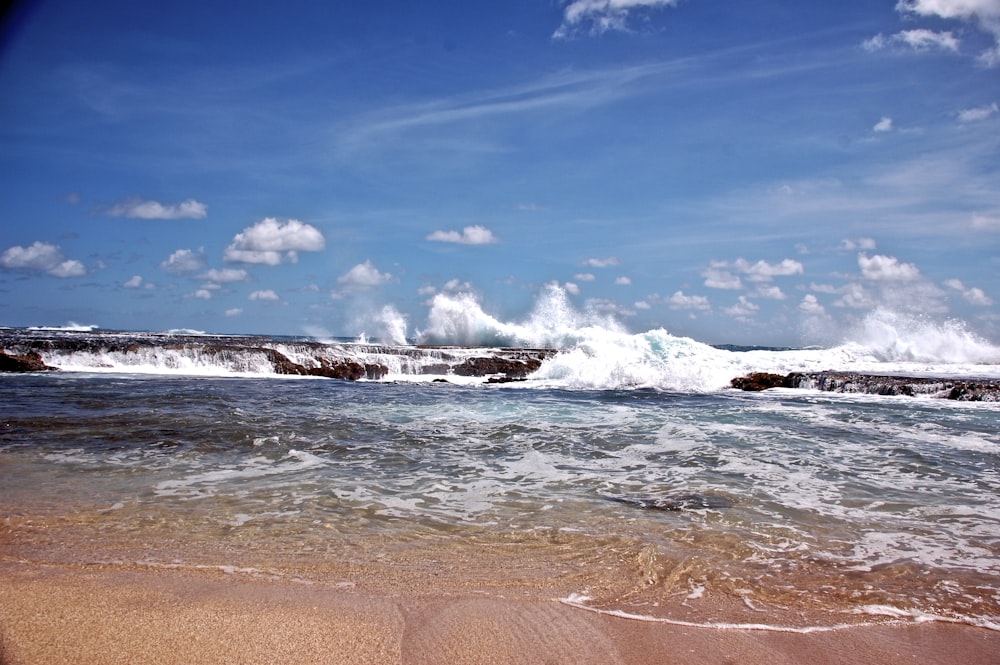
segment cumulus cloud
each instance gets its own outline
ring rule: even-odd
[[[893,119],[890,117],[884,116],[872,127],[873,131],[878,132],[888,132],[892,130],[893,126]]]
[[[783,291],[777,285],[769,284],[759,284],[757,288],[757,295],[766,298],[778,300],[783,300],[787,297]]]
[[[248,295],[248,299],[252,301],[260,301],[275,302],[280,301],[280,297],[271,289],[265,290],[257,290]]]
[[[602,268],[616,266],[619,264],[619,259],[614,256],[604,258],[590,258],[585,261],[583,265],[596,268]]]
[[[959,279],[950,279],[945,282],[946,286],[961,293],[962,297],[970,304],[977,306],[989,306],[993,304],[992,299],[987,296],[983,290],[977,287],[967,288]]]
[[[586,281],[584,282],[594,281],[597,277],[592,273],[578,273],[573,276],[579,281]]]
[[[815,295],[811,294],[806,294],[798,306],[799,310],[807,314],[817,316],[826,314],[824,307],[818,301]]]
[[[202,278],[214,283],[229,283],[233,282],[244,281],[248,279],[249,275],[246,270],[240,269],[227,268],[225,269],[211,269],[202,275]]]
[[[736,304],[723,310],[726,314],[736,319],[745,320],[752,316],[759,310],[759,306],[755,304],[746,297],[741,295]]]
[[[615,279],[615,284],[623,286],[631,285],[631,279],[626,276],[620,276]]]
[[[803,264],[793,259],[784,259],[780,262],[773,264],[763,260],[752,263],[742,258],[732,262],[720,261],[712,261],[707,269],[701,273],[705,279],[705,285],[711,288],[726,289],[739,289],[743,286],[740,274],[744,275],[750,282],[768,282],[776,277],[796,275],[804,272]]]
[[[233,317],[241,315],[243,312],[243,308],[229,308],[224,313],[226,317]]]
[[[632,305],[638,310],[650,310],[651,306],[648,302],[644,301],[637,301]]]
[[[168,272],[179,274],[196,272],[205,269],[206,265],[203,248],[200,248],[196,251],[189,249],[179,249],[174,252],[165,260],[159,265],[162,269]]]
[[[958,120],[962,123],[978,122],[986,119],[1000,111],[1000,106],[995,102],[989,105],[960,110],[958,113]]]
[[[317,228],[292,218],[282,225],[276,218],[267,218],[235,235],[231,244],[225,249],[224,260],[228,262],[273,265],[285,262],[297,263],[299,251],[322,251],[325,247],[325,238]]]
[[[629,18],[637,13],[677,5],[680,0],[570,0],[564,8],[562,22],[553,35],[554,38],[567,38],[576,34],[583,33],[598,35],[608,31],[628,31]]]
[[[1000,4],[995,0],[899,0],[896,5],[896,10],[910,18],[925,17],[959,21],[979,29],[989,35],[993,41],[993,46],[980,53],[978,57],[980,63],[988,67],[996,66],[1000,61]],[[944,50],[956,52],[959,50],[959,41],[951,31],[936,32],[925,28],[910,29],[885,37],[882,33],[863,43],[866,49],[875,50],[894,44],[902,45],[917,50]]]
[[[580,287],[575,283],[566,281],[563,286],[566,292],[572,295],[580,295]]]
[[[349,288],[369,288],[381,285],[389,282],[392,278],[391,274],[381,272],[374,266],[370,260],[366,260],[364,263],[356,265],[343,275],[338,278],[338,283],[342,284]]]
[[[192,294],[193,298],[208,300],[212,298],[212,294],[210,290],[206,289],[199,289]]]
[[[944,313],[948,309],[944,301],[945,292],[921,274],[916,265],[899,261],[895,256],[860,254],[857,259],[861,279],[845,287],[843,297],[834,304],[841,306],[869,309],[876,306],[882,306],[899,312]]]
[[[871,257],[861,252],[858,256],[858,265],[864,278],[874,281],[912,281],[920,278],[919,270],[913,263],[903,263],[894,257],[883,255],[875,255]]]
[[[704,296],[696,295],[685,295],[682,290],[677,290],[666,302],[671,309],[689,309],[705,311],[711,308],[708,298]]]
[[[110,216],[143,219],[200,219],[207,216],[207,205],[194,199],[188,199],[176,204],[164,204],[156,201],[143,199],[139,197],[132,197],[110,207],[105,213]]]
[[[743,285],[739,276],[734,274],[726,269],[729,264],[725,262],[712,261],[707,269],[702,272],[702,275],[705,279],[704,286],[711,288],[731,290],[741,289]]]
[[[86,274],[86,269],[80,261],[67,259],[58,246],[36,240],[30,247],[13,246],[5,250],[0,256],[0,268],[29,273],[45,274],[61,278],[78,277]]]
[[[461,232],[453,230],[446,231],[442,230],[437,230],[425,237],[430,241],[455,243],[459,244],[476,245],[494,244],[493,243],[499,242],[490,229],[480,225],[474,225],[472,226],[466,226]]]

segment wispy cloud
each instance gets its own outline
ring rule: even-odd
[[[638,14],[677,5],[680,0],[570,0],[563,9],[563,21],[553,34],[554,38],[561,39],[580,34],[599,35],[609,31],[628,31],[630,18],[634,18]]]
[[[1000,106],[995,102],[988,105],[960,110],[957,115],[960,122],[965,123],[978,122],[986,119],[1000,111]]]
[[[207,205],[191,198],[176,204],[164,204],[157,201],[143,199],[139,197],[132,197],[113,205],[104,212],[109,216],[142,219],[160,219],[164,220],[185,219],[200,219],[207,217]]]
[[[985,33],[993,40],[993,46],[980,52],[977,57],[978,62],[988,68],[1000,64],[1000,4],[994,0],[898,0],[895,10],[908,19],[928,18],[961,22],[963,26]],[[916,51],[947,51],[956,53],[960,51],[961,42],[952,31],[937,31],[926,28],[916,28],[898,32],[888,36],[879,34],[865,41],[862,46],[867,50],[874,51],[889,47],[907,48]]]
[[[340,150],[351,152],[375,145],[380,145],[380,141],[403,133],[439,127],[447,127],[494,118],[510,117],[560,108],[586,109],[606,104],[640,92],[637,84],[652,77],[670,72],[684,66],[682,61],[664,61],[631,66],[582,71],[569,70],[547,75],[518,85],[475,91],[465,94],[410,103],[373,111],[357,117],[342,129],[338,141]]]
[[[473,226],[466,226],[461,232],[453,230],[437,230],[425,237],[430,241],[474,245],[495,244],[498,240],[491,230],[481,225],[475,225]]]

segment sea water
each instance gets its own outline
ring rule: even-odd
[[[709,626],[739,625],[798,630],[831,628],[860,617],[963,622],[1000,630],[1000,405],[915,397],[848,395],[784,389],[749,394],[725,388],[727,379],[749,370],[843,369],[1000,378],[998,350],[949,322],[888,339],[883,318],[876,341],[803,351],[726,351],[654,330],[637,336],[596,321],[571,321],[525,340],[515,324],[486,325],[494,345],[547,342],[562,349],[525,382],[493,385],[477,379],[436,383],[430,375],[392,373],[381,381],[287,380],[253,367],[218,364],[213,377],[207,357],[188,367],[148,352],[140,373],[131,365],[76,366],[74,371],[0,376],[0,500],[6,508],[0,557],[65,565],[203,566],[312,583],[352,584],[376,571],[394,580],[437,574],[454,588],[496,589],[503,577],[528,576],[572,605],[620,615]],[[273,342],[293,353],[293,341]]]

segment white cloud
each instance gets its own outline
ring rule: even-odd
[[[201,277],[212,282],[219,283],[229,283],[233,282],[244,281],[248,279],[249,275],[246,270],[240,269],[227,268],[225,269],[211,269],[204,273]]]
[[[739,276],[729,271],[724,269],[729,264],[725,262],[717,262],[713,261],[708,269],[702,272],[702,276],[705,278],[704,286],[711,288],[733,290],[742,288],[742,282]]]
[[[651,306],[648,302],[644,301],[636,301],[633,305],[636,309],[641,310],[650,310]]]
[[[338,283],[343,284],[348,287],[357,288],[363,288],[374,287],[389,282],[392,278],[391,274],[381,272],[372,264],[370,260],[367,260],[363,263],[355,266],[345,274],[338,278]]]
[[[865,237],[854,239],[844,239],[841,243],[840,248],[847,251],[868,250],[874,250],[876,247],[876,243],[874,239]]]
[[[876,302],[871,294],[862,285],[855,283],[847,284],[843,289],[844,295],[834,303],[835,306],[856,309],[869,309],[875,306]]]
[[[151,200],[147,200],[137,197],[132,197],[114,205],[105,212],[108,216],[144,219],[200,219],[207,216],[207,205],[191,198],[175,204],[164,204]]]
[[[986,66],[991,67],[1000,63],[1000,3],[995,0],[899,0],[896,6],[897,11],[914,15],[962,21],[975,26],[992,36],[994,40],[994,46],[982,52],[979,56],[979,61]]]
[[[207,289],[200,289],[192,294],[192,297],[207,300],[211,299],[212,295],[211,291]]]
[[[552,36],[556,38],[566,38],[583,31],[593,35],[598,35],[611,30],[624,31],[628,29],[629,16],[641,11],[677,5],[680,0],[572,0],[566,4],[563,13],[563,21]]]
[[[128,288],[141,288],[143,281],[143,277],[139,275],[135,275],[132,277],[123,284],[123,287]]]
[[[479,245],[492,244],[499,241],[493,234],[491,230],[481,225],[475,225],[473,226],[467,226],[460,232],[453,230],[447,231],[441,230],[437,230],[425,237],[430,241],[455,243],[473,245]]]
[[[685,295],[682,290],[677,290],[666,302],[671,309],[690,309],[706,311],[711,308],[708,298],[704,296],[694,295]]]
[[[241,315],[243,312],[243,308],[230,308],[225,311],[225,317],[233,317]]]
[[[165,271],[177,274],[195,272],[205,269],[206,264],[202,247],[196,251],[189,249],[179,249],[172,253],[165,261],[161,262],[160,267]]]
[[[992,299],[988,297],[982,289],[976,287],[966,288],[964,284],[958,279],[950,279],[945,282],[945,285],[952,289],[959,291],[967,302],[976,306],[989,306],[993,304]]]
[[[265,290],[258,290],[251,293],[248,297],[249,300],[254,301],[266,301],[273,302],[280,301],[280,297],[271,289]]]
[[[471,283],[454,278],[444,284],[442,288],[444,291],[455,292],[469,292],[473,290]]]
[[[747,297],[740,295],[736,304],[723,310],[728,315],[737,319],[747,319],[759,310],[759,306],[750,301]]]
[[[920,278],[920,272],[913,263],[901,263],[897,258],[883,255],[876,255],[869,257],[862,252],[858,257],[858,265],[864,278],[875,281],[913,281]]]
[[[977,230],[1000,231],[1000,216],[990,216],[978,214],[974,214],[971,223],[972,228]]]
[[[584,281],[586,282],[593,281],[597,278],[594,274],[590,273],[578,273],[573,276],[579,281]]]
[[[596,268],[602,268],[616,266],[619,264],[619,258],[612,256],[605,258],[590,258],[585,261],[583,265]]]
[[[904,30],[892,35],[886,36],[881,33],[863,42],[862,47],[869,52],[877,51],[892,46],[906,47],[915,51],[922,52],[933,50],[958,51],[960,42],[950,31],[938,32],[926,29]]]
[[[963,123],[975,122],[985,120],[1000,110],[1000,106],[995,102],[989,105],[960,110],[958,113],[958,120]]]
[[[822,315],[826,314],[824,307],[819,303],[815,295],[811,294],[806,294],[798,306],[799,310],[811,315]]]
[[[702,276],[706,278],[705,285],[711,288],[726,289],[739,289],[743,287],[742,281],[738,273],[744,274],[750,282],[769,282],[775,277],[802,274],[804,270],[803,264],[793,259],[784,259],[780,262],[773,264],[763,260],[752,263],[740,257],[735,262],[717,261],[712,261],[707,269],[702,272]]]
[[[892,130],[893,126],[893,120],[891,117],[883,116],[873,127],[873,131],[878,132],[888,132]]]
[[[31,273],[41,273],[62,278],[83,276],[87,272],[81,261],[66,259],[59,247],[48,243],[37,241],[28,247],[13,246],[5,250],[0,256],[0,268]]]
[[[273,265],[277,265],[283,262],[297,262],[299,251],[319,251],[325,249],[325,238],[317,228],[292,218],[283,224],[274,218],[266,218],[260,222],[239,232],[224,252],[224,260],[232,262]]]
[[[748,279],[755,282],[768,281],[777,276],[789,276],[803,273],[804,269],[803,264],[798,261],[791,259],[785,259],[775,265],[762,260],[752,264],[740,258],[732,265],[738,270],[746,274]]]
[[[565,282],[563,286],[566,292],[572,295],[579,295],[580,291],[580,287],[576,284],[572,282]]]
[[[626,276],[621,276],[615,279],[615,284],[623,286],[631,285],[631,279]]]
[[[769,284],[759,284],[757,288],[757,295],[770,299],[783,300],[787,297],[783,291],[777,285]]]

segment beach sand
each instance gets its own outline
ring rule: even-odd
[[[420,589],[372,590],[247,578],[236,575],[176,569],[143,570],[109,566],[62,566],[8,560],[0,563],[0,664],[71,663],[535,663],[820,664],[927,663],[996,664],[1000,659],[1000,632],[960,625],[941,623],[868,625],[806,634],[736,629],[696,628],[608,616],[533,595],[438,591],[430,578]]]

